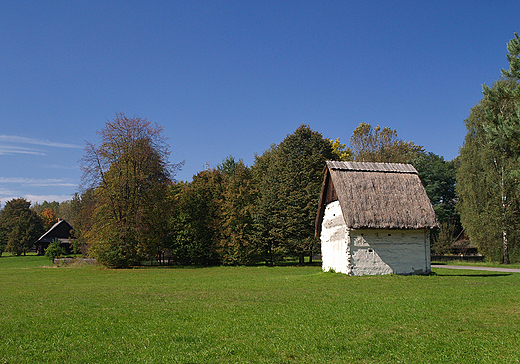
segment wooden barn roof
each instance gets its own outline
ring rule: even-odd
[[[324,179],[320,199],[316,224],[316,233],[319,237],[325,207],[328,203],[339,200],[345,222],[348,228],[357,229],[364,228],[387,229],[421,229],[438,227],[435,213],[429,199],[414,167],[409,164],[383,163],[347,162],[328,161],[324,170]]]
[[[50,242],[55,239],[69,239],[71,235],[72,226],[66,221],[61,219],[52,226],[52,227],[37,240],[37,242]]]

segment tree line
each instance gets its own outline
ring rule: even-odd
[[[31,202],[23,198],[16,198],[7,202],[0,212],[0,257],[5,250],[16,255],[20,255],[25,254],[33,248],[34,244],[40,236],[58,222],[58,216],[63,219],[71,219],[71,201],[67,201],[60,203],[55,201],[49,202],[37,203],[31,206]]]
[[[270,265],[288,259],[296,259],[302,264],[319,252],[319,242],[314,236],[315,215],[326,160],[346,160],[372,162],[411,163],[416,168],[436,213],[441,228],[433,233],[432,253],[448,253],[457,237],[466,236],[487,258],[507,263],[520,257],[518,216],[520,161],[520,38],[516,35],[508,44],[510,70],[502,70],[502,78],[491,87],[484,86],[482,100],[474,107],[465,123],[468,131],[459,156],[450,162],[412,142],[401,140],[394,129],[362,123],[354,130],[348,146],[337,139],[330,139],[306,125],[302,125],[278,144],[274,144],[261,155],[256,155],[252,167],[229,155],[219,166],[201,171],[189,182],[175,182],[175,175],[183,163],[171,164],[168,159],[170,152],[161,127],[138,117],[129,118],[120,113],[100,131],[100,144],[87,143],[86,153],[81,163],[83,174],[81,190],[73,199],[54,209],[37,205],[31,208],[24,199],[9,201],[0,213],[0,248],[19,254],[26,252],[31,240],[20,232],[33,223],[28,223],[30,215],[49,225],[54,217],[48,210],[65,215],[73,225],[75,238],[87,253],[109,267],[127,267],[149,261],[185,265],[236,265],[264,263]],[[13,248],[14,241],[24,242],[22,250]],[[14,206],[26,212],[17,214],[12,212]],[[34,228],[34,236],[42,231]]]
[[[362,123],[354,131],[348,147],[337,139],[333,140],[326,138],[306,125],[302,125],[278,144],[274,144],[261,155],[256,155],[253,166],[246,166],[243,161],[228,155],[218,166],[204,170],[195,175],[191,182],[174,182],[174,176],[183,163],[170,164],[168,160],[169,152],[161,127],[144,119],[119,114],[100,131],[100,145],[89,143],[81,165],[83,172],[82,191],[65,203],[46,203],[32,207],[30,211],[42,220],[49,215],[66,214],[74,227],[74,236],[84,252],[110,267],[127,267],[150,261],[162,264],[197,265],[242,265],[264,263],[270,266],[287,259],[296,259],[301,265],[320,251],[319,240],[314,237],[314,227],[319,193],[323,179],[323,170],[326,160],[345,160],[413,163],[431,175],[422,177],[428,182],[428,190],[441,218],[454,214],[454,197],[449,193],[454,181],[448,180],[443,184],[437,178],[447,178],[432,167],[449,174],[451,164],[431,153],[426,153],[421,146],[399,139],[396,130]],[[0,222],[11,205],[11,200],[0,214]],[[56,221],[49,220],[48,227]]]

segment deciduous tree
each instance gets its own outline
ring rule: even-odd
[[[257,263],[263,258],[262,249],[255,239],[254,233],[253,210],[256,198],[256,189],[254,185],[251,169],[244,165],[243,161],[235,162],[232,169],[228,168],[221,170],[229,170],[230,172],[223,173],[223,188],[221,202],[222,234],[218,250],[222,264],[239,265],[245,265]]]
[[[343,143],[341,143],[339,138],[337,138],[333,141],[330,139],[328,139],[331,144],[333,152],[333,159],[337,161],[345,161],[352,160],[353,156],[352,150]]]
[[[468,130],[463,146],[460,151],[460,166],[457,172],[457,191],[460,197],[459,207],[462,224],[471,241],[476,244],[481,252],[489,258],[495,260],[501,260],[507,265],[510,261],[510,254],[518,255],[516,242],[518,238],[519,204],[519,194],[518,181],[511,172],[519,168],[518,160],[514,157],[509,144],[498,144],[492,141],[489,133],[485,126],[490,113],[500,113],[504,105],[485,95],[480,103],[474,107],[465,123]],[[510,103],[506,108],[512,111]],[[509,81],[497,81],[500,83]]]
[[[452,244],[461,232],[460,217],[456,209],[457,200],[458,200],[455,189],[456,183],[456,160],[450,161],[445,161],[443,157],[434,154],[435,153],[419,153],[412,161],[413,166],[415,167],[435,211],[440,226],[439,230],[434,231],[432,235],[433,239],[431,247],[433,252],[439,254],[448,253]]]
[[[174,185],[169,191],[173,209],[170,219],[170,237],[169,249],[173,255],[173,259],[178,263],[186,265],[212,265],[220,263],[218,248],[221,238],[222,224],[221,209],[222,187],[222,173],[217,169],[203,170],[195,175],[191,183],[182,183]]]
[[[102,263],[111,267],[123,267],[138,264],[149,255],[157,255],[160,251],[166,235],[168,204],[168,187],[180,164],[172,165],[168,163],[168,147],[161,127],[138,117],[128,118],[123,114],[118,114],[113,121],[107,121],[106,125],[99,134],[101,138],[100,147],[88,142],[82,164],[84,186],[94,190],[96,203],[92,226],[86,236],[91,245],[90,252]]]
[[[45,208],[42,212],[38,214],[42,220],[43,222],[44,228],[45,230],[49,230],[57,221],[58,223],[58,218],[54,210],[53,210],[49,208]]]
[[[354,130],[350,140],[350,149],[352,152],[354,160],[360,162],[375,162],[398,163],[410,163],[412,159],[416,157],[418,153],[422,152],[423,148],[411,142],[404,141],[398,138],[396,130],[392,130],[391,128],[378,126],[374,128],[369,123],[362,123]]]

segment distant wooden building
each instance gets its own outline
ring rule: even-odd
[[[408,164],[345,162],[328,161],[324,170],[324,177],[316,222],[316,236],[321,238],[323,270],[339,272],[351,275],[404,274],[425,274],[431,272],[430,251],[430,229],[438,227],[435,213],[429,199],[414,167]]]
[[[35,244],[37,253],[39,255],[44,255],[47,248],[51,242],[57,239],[61,242],[61,247],[65,250],[67,254],[71,254],[71,232],[73,228],[67,221],[61,219],[51,227],[46,233],[41,236]]]

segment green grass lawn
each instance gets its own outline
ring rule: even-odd
[[[319,267],[224,267],[189,269],[153,268],[122,270],[107,270],[96,267],[54,268],[42,257],[0,257],[0,363],[350,363],[511,363],[520,362],[520,274],[434,269],[436,275],[356,277],[321,272]]]

